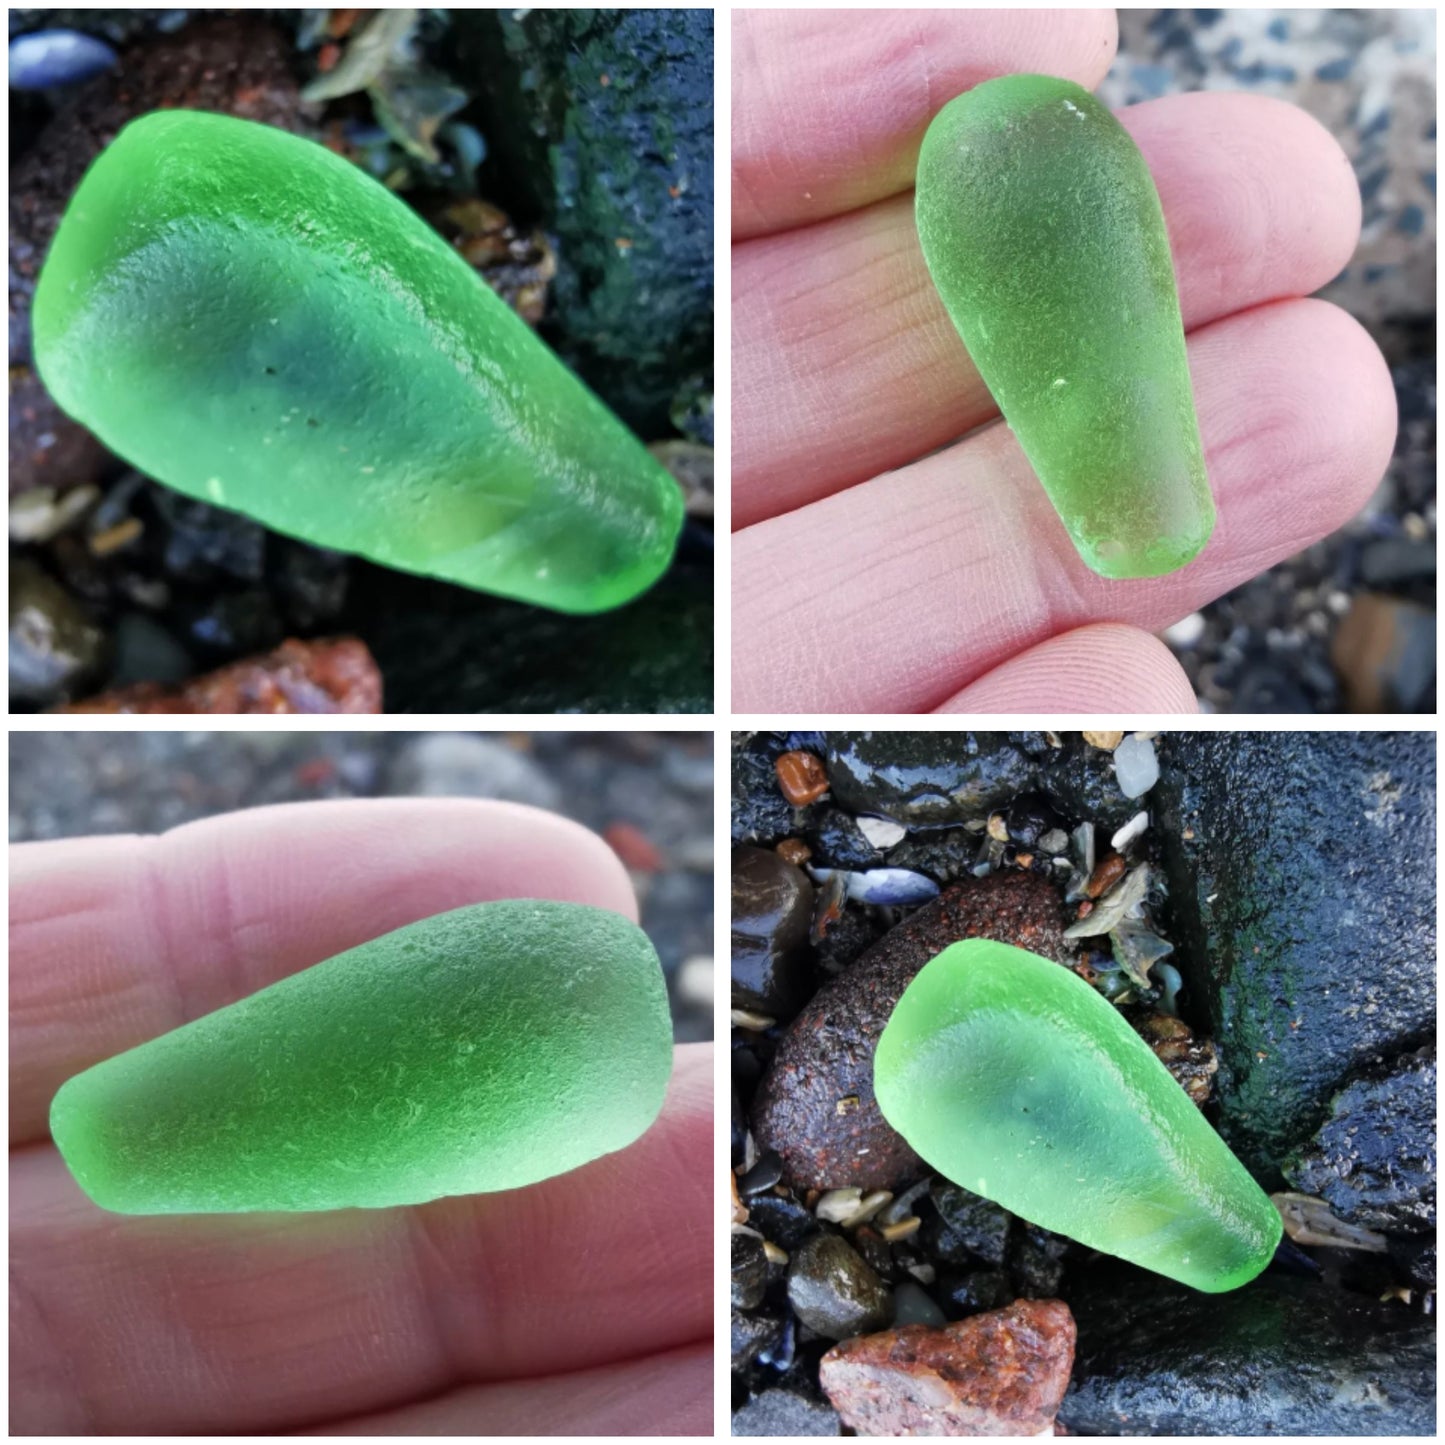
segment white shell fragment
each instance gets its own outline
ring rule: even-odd
[[[871,815],[859,815],[856,820],[859,829],[867,840],[877,849],[885,852],[894,846],[906,836],[906,827],[890,818]]]
[[[1149,814],[1145,809],[1135,815],[1112,836],[1111,845],[1116,852],[1121,852],[1131,843],[1147,830],[1149,823]]]

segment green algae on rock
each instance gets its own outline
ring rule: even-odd
[[[923,254],[941,298],[977,367],[1086,564],[1107,578],[1160,576],[1186,565],[1207,543],[1215,518],[1193,400],[1181,316],[1162,208],[1147,167],[1128,133],[1099,101],[1074,82],[1038,75],[1013,75],[985,82],[945,105],[925,134],[917,169],[916,218]]]
[[[391,566],[564,611],[594,613],[629,601],[667,569],[684,518],[675,481],[435,232],[363,171],[318,145],[261,124],[177,109],[132,121],[93,163],[70,202],[42,271],[32,308],[36,361],[45,383],[62,407],[135,466],[184,493],[243,512],[277,531]]]
[[[1117,1011],[1072,971],[1029,952],[989,940],[973,939],[949,946],[928,963],[903,993],[879,1041],[874,1062],[876,1098],[885,1117],[927,1163],[959,1184],[1035,1224],[1209,1293],[1245,1285],[1271,1262],[1283,1225],[1274,1206],[1160,1062]]]
[[[358,946],[80,1073],[62,1086],[51,1105],[51,1135],[77,1182],[96,1205],[133,1214],[384,1207],[422,1202],[443,1196],[510,1189],[563,1173],[635,1141],[659,1115],[671,1070],[672,1042],[666,990],[656,954],[643,931],[617,914],[576,904],[521,900],[474,905],[423,920]]]

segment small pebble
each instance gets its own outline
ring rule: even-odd
[[[885,1206],[890,1202],[893,1196],[889,1191],[876,1191],[863,1198],[857,1210],[845,1218],[841,1223],[844,1230],[853,1230],[870,1221]]]
[[[782,1161],[776,1152],[769,1150],[763,1153],[754,1166],[738,1178],[738,1191],[745,1197],[762,1193],[772,1188],[780,1181],[782,1173]]]
[[[731,1235],[731,1303],[734,1308],[753,1309],[762,1302],[767,1283],[767,1260],[762,1239],[756,1234],[744,1228],[735,1228]]]
[[[1082,735],[1085,742],[1094,747],[1103,750],[1112,752],[1122,740],[1124,736],[1123,731],[1084,731]]]
[[[792,751],[781,754],[774,764],[780,790],[787,801],[795,807],[804,806],[823,796],[829,789],[828,778],[822,762],[814,753],[803,751]]]
[[[1111,845],[1114,850],[1120,852],[1146,831],[1149,825],[1149,815],[1147,811],[1140,811],[1112,836]]]
[[[9,44],[9,85],[12,90],[33,91],[74,84],[110,70],[116,65],[118,57],[114,49],[103,41],[78,31],[54,29],[33,32],[13,39]]]
[[[1203,613],[1195,611],[1164,630],[1163,637],[1171,646],[1183,649],[1196,645],[1204,636],[1207,624]]]
[[[947,1318],[942,1310],[919,1284],[909,1280],[898,1285],[894,1291],[894,1319],[895,1327],[907,1325],[923,1325],[932,1328],[941,1327],[947,1323]]]
[[[1043,834],[1038,841],[1038,846],[1042,851],[1051,855],[1061,855],[1067,850],[1069,843],[1069,836],[1062,828],[1054,828]]]
[[[1121,792],[1130,799],[1139,798],[1154,786],[1160,775],[1155,747],[1152,741],[1133,735],[1123,740],[1115,749],[1113,755],[1116,778]]]
[[[1084,888],[1085,896],[1090,899],[1096,899],[1109,890],[1123,875],[1127,869],[1127,863],[1119,853],[1111,852],[1099,862]]]
[[[831,1190],[826,1192],[819,1198],[814,1211],[818,1218],[839,1224],[857,1211],[862,1199],[862,1190],[855,1187]]]
[[[812,857],[810,846],[800,838],[789,838],[783,840],[776,845],[775,852],[788,863],[800,867]]]
[[[804,1325],[827,1338],[841,1340],[887,1328],[892,1318],[892,1296],[883,1280],[842,1237],[827,1232],[812,1235],[793,1254],[788,1267],[788,1295],[795,1314]]]
[[[901,841],[906,835],[906,828],[892,819],[870,815],[859,815],[856,820],[858,828],[873,846],[881,851],[886,851]]]

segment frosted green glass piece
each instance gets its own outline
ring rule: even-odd
[[[133,465],[181,492],[246,514],[276,531],[396,567],[569,612],[601,611],[636,597],[667,569],[683,521],[679,486],[637,440],[434,231],[384,187],[326,148],[264,125],[207,113],[163,110],[129,123],[93,163],[71,199],[42,270],[32,309],[37,368],[58,404]]]
[[[1183,566],[1203,548],[1213,530],[1214,514],[1192,395],[1181,317],[1163,214],[1150,174],[1132,139],[1107,109],[1078,84],[1046,76],[1014,75],[985,82],[945,105],[924,137],[917,170],[916,219],[922,250],[935,285],[966,347],[1085,562],[1106,578],[1159,576]]]
[[[453,1195],[510,1189],[560,1174],[635,1141],[661,1110],[671,1069],[672,1045],[667,995],[657,956],[643,931],[615,913],[574,904],[524,900],[479,904],[432,917],[363,944],[87,1070],[62,1085],[51,1108],[51,1136],[83,1191],[102,1208],[132,1214],[386,1207]]]
[[[902,995],[877,1045],[874,1068],[876,1096],[884,1116],[925,1161],[959,1185],[1038,1225],[1206,1292],[1224,1292],[1252,1280],[1271,1260],[1282,1233],[1281,1218],[1271,1202],[1157,1058],[1115,1009],[1071,970],[1027,951],[976,938],[951,945],[924,966]]]

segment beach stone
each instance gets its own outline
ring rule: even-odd
[[[1073,1383],[1059,1415],[1074,1432],[1091,1435],[1273,1435],[1382,1437],[1435,1433],[1435,1321],[1394,1302],[1386,1302],[1270,1270],[1242,1290],[1210,1295],[1112,1262],[1085,1273],[1071,1272],[1070,1301],[1079,1329]]]
[[[731,968],[733,1006],[776,1019],[790,1019],[807,996],[813,977],[808,943],[814,893],[811,881],[803,871],[768,849],[745,847],[734,850],[731,876],[732,898]]]
[[[793,1254],[788,1266],[788,1297],[797,1318],[816,1333],[832,1339],[844,1339],[882,1328],[892,1320],[893,1298],[885,1282],[840,1235],[819,1231],[807,1239]]]
[[[872,1062],[877,1039],[908,982],[942,949],[963,938],[988,937],[1064,962],[1074,958],[1074,945],[1063,937],[1063,912],[1057,890],[1034,873],[1009,873],[960,880],[888,933],[838,977],[817,992],[787,1030],[760,1085],[751,1117],[758,1146],[775,1150],[783,1160],[785,1181],[803,1188],[890,1188],[925,1171],[917,1155],[883,1118],[872,1092]]]
[[[756,1235],[734,1229],[731,1235],[730,1257],[731,1303],[735,1309],[752,1309],[761,1304],[767,1285],[767,1263],[762,1240]]]
[[[1429,1039],[1435,1028],[1435,738],[1428,732],[1247,732],[1171,734],[1167,762],[1150,802],[1158,810],[1176,963],[1220,1059],[1216,1087],[1221,1135],[1268,1189],[1283,1188],[1281,1165],[1293,1146],[1312,1135],[1328,1112],[1330,1095],[1351,1077]]]
[[[821,1385],[846,1425],[863,1436],[1035,1436],[1050,1430],[1068,1383],[1075,1342],[1075,1326],[1068,1307],[1060,1301],[1019,1301],[1003,1309],[937,1328],[913,1325],[841,1344],[824,1355],[820,1367]]]
[[[763,1390],[732,1415],[732,1436],[794,1437],[799,1436],[836,1436],[841,1433],[837,1413],[829,1404],[788,1390],[777,1388]]]

